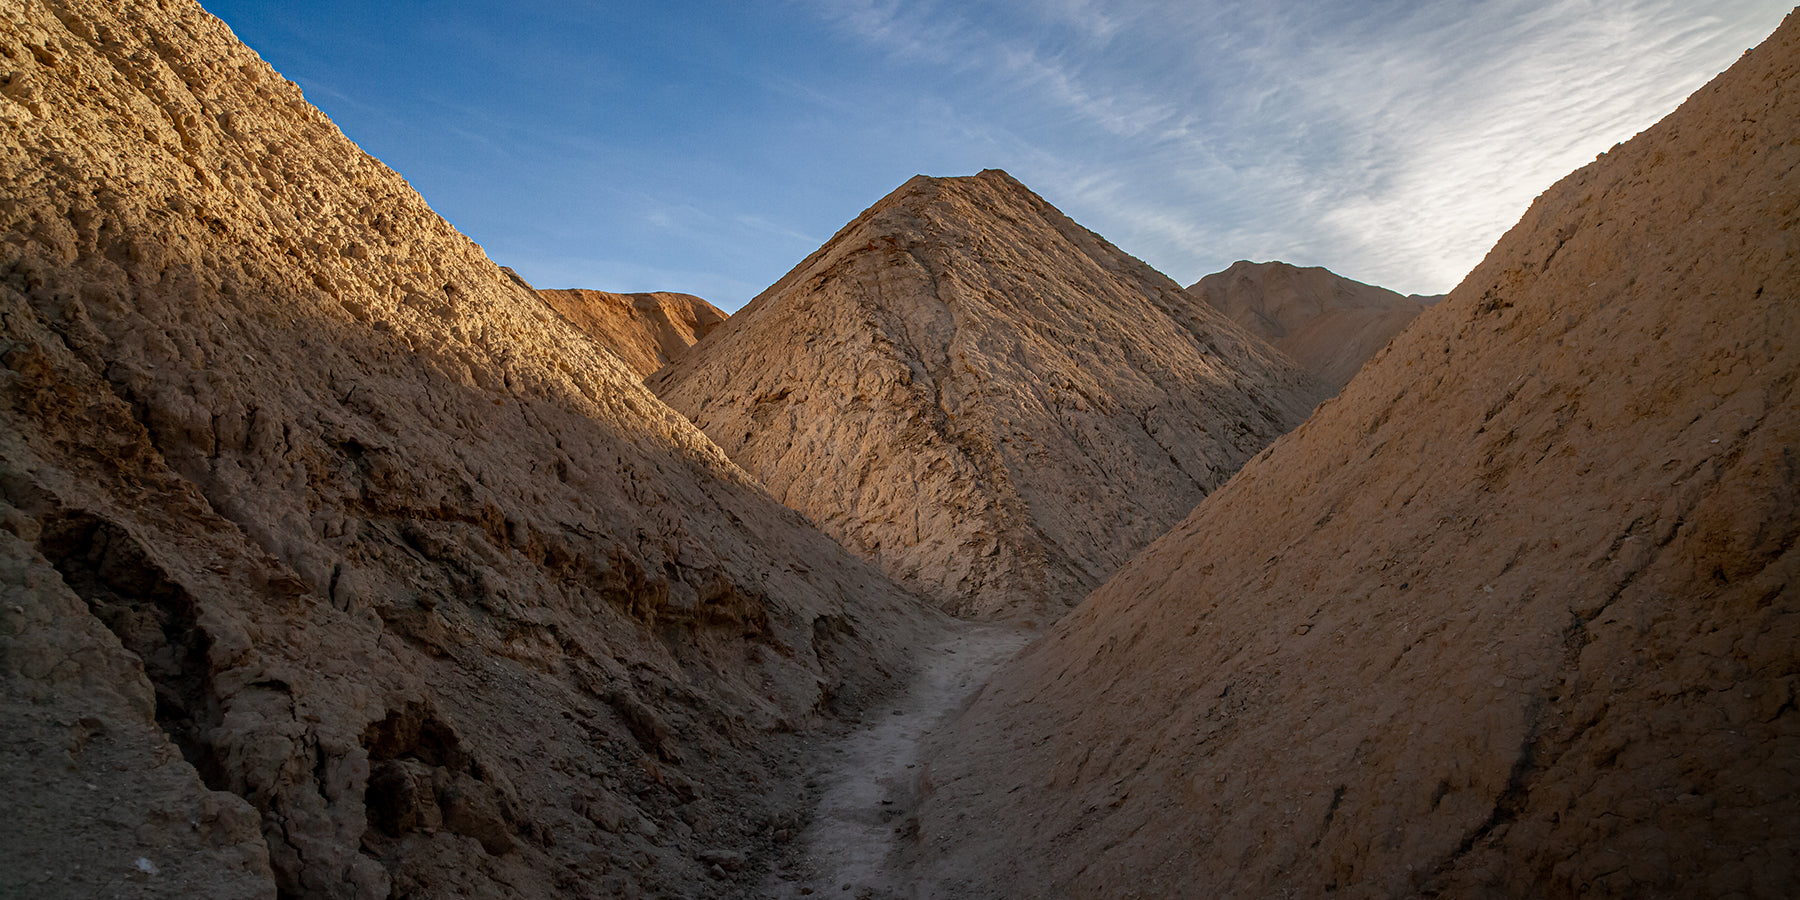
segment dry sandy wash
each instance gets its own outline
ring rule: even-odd
[[[1452,896],[1794,897],[1800,882],[1800,316],[1800,15],[1660,123],[1550,188],[1447,300],[1427,310],[1335,399],[1269,449],[1002,671],[935,749],[914,852],[923,896],[1090,897]]]

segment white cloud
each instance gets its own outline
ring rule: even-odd
[[[1041,0],[1032,7],[1033,14],[1066,26],[1087,41],[1098,44],[1105,44],[1127,27],[1131,16],[1129,12],[1117,9],[1118,4],[1103,5],[1092,0]]]
[[[1598,4],[1577,0],[1543,3],[1514,0],[1481,5],[1478,18],[1430,22],[1394,33],[1388,41],[1327,60],[1312,60],[1303,81],[1308,113],[1360,137],[1342,165],[1324,167],[1341,185],[1329,190],[1317,226],[1334,248],[1359,262],[1367,278],[1419,290],[1444,290],[1464,274],[1544,187],[1664,115],[1759,35],[1744,35],[1717,18],[1697,19],[1677,4],[1659,0]]]
[[[1484,2],[1261,4],[1040,0],[1022,17],[1009,5],[862,0],[824,5],[827,20],[903,64],[928,65],[956,72],[956,80],[934,83],[962,133],[979,132],[989,146],[1022,147],[1013,172],[1083,222],[1185,282],[1243,256],[1323,265],[1404,291],[1439,292],[1454,284],[1543,189],[1599,152],[1653,123],[1773,28],[1786,8],[1769,0],[1719,0],[1700,13],[1688,0],[1488,0]]]
[[[803,232],[761,216],[746,214],[739,214],[732,219],[735,223],[750,231],[767,235],[792,245],[804,255],[822,244],[826,238]]]

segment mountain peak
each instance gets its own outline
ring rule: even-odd
[[[684,358],[646,382],[784,500],[889,574],[959,613],[1057,615],[1182,515],[1268,441],[1300,422],[1316,398],[1315,385],[1261,342],[1185,294],[1174,282],[1077,224],[1002,170],[955,178],[914,177],[870,208]]]

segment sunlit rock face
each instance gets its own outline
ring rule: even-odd
[[[644,377],[667,365],[725,320],[726,314],[701,298],[686,294],[666,292],[622,294],[586,289],[541,289],[536,292],[550,306]]]
[[[1054,618],[1181,517],[1253,454],[1300,421],[1322,393],[1315,383],[1264,344],[1154,270],[1073,222],[1002,171],[957,178],[916,177],[864,213],[675,364],[646,381],[661,397],[688,416],[775,495],[888,574],[961,614]]]

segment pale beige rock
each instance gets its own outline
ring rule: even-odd
[[[26,0],[0,17],[0,505],[1,648],[0,743],[10,814],[0,817],[0,894],[84,898],[109,890],[222,897],[740,896],[803,813],[789,733],[824,711],[863,704],[905,667],[915,637],[942,618],[769,498],[696,429],[640,386],[639,377],[503,273],[191,0]],[[707,848],[745,853],[746,869],[720,879],[698,856]],[[120,872],[120,853],[142,855],[157,871]]]
[[[621,294],[585,289],[540,289],[536,292],[546,303],[603,346],[616,353],[627,366],[646,377],[684,354],[686,350],[725,320],[727,314],[697,296],[668,292]]]
[[[1335,394],[1343,388],[1367,360],[1388,344],[1434,297],[1403,296],[1395,292],[1345,278],[1320,267],[1298,267],[1280,262],[1256,263],[1240,260],[1225,270],[1206,276],[1186,289],[1188,294],[1220,311],[1291,358]]]
[[[917,847],[930,896],[1790,897],[1800,889],[1800,396],[1800,15],[1660,123],[1550,188],[1446,301],[1426,311],[1314,418],[1270,448],[994,678],[932,755]]]
[[[684,357],[645,383],[690,418],[779,498],[887,573],[962,614],[1054,617],[1180,518],[1252,454],[1301,420],[1318,397],[1316,386],[1277,354],[1153,270],[1070,220],[1002,171],[991,170],[969,178],[915,178],[868,210]]]

